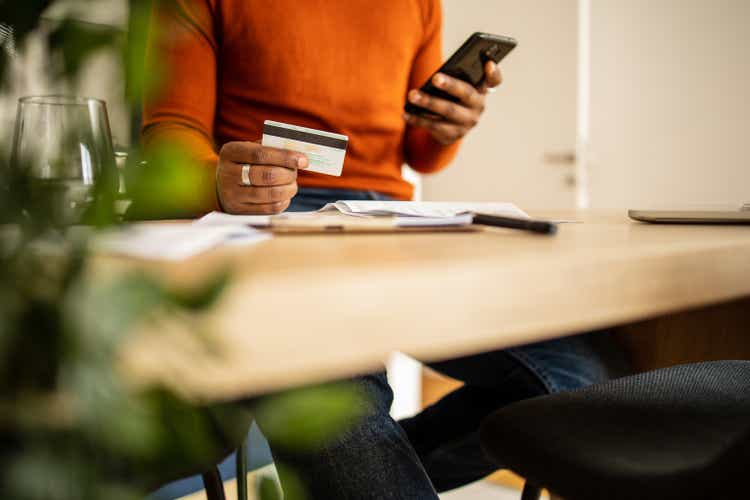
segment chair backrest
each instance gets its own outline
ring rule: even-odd
[[[617,379],[572,391],[521,401],[496,412],[483,423],[481,435],[483,448],[495,461],[574,498],[634,498],[649,484],[647,498],[663,498],[662,494],[682,484],[699,495],[710,490],[716,493],[712,498],[743,498],[747,495],[725,496],[725,492],[745,491],[747,466],[750,462],[750,361],[739,360],[698,363],[671,367]],[[694,495],[689,498],[711,498]]]

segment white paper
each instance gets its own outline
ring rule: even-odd
[[[271,236],[244,225],[203,226],[192,224],[162,223],[141,223],[131,225],[123,229],[101,235],[94,242],[94,250],[144,259],[177,261],[185,259],[223,245],[251,245],[267,239]]]
[[[345,200],[327,204],[318,212],[331,212],[336,211],[346,215],[358,217],[385,216],[396,216],[396,225],[402,227],[451,226],[463,226],[472,224],[472,213],[476,212],[507,217],[528,218],[529,216],[512,203],[490,202],[415,202],[393,201],[358,201]],[[271,216],[248,216],[232,215],[220,212],[213,212],[198,220],[193,224],[211,226],[234,225],[251,225],[257,227],[267,227],[271,225]],[[288,212],[283,214],[286,217],[310,215],[317,212],[294,213]]]
[[[362,216],[394,215],[402,217],[410,217],[449,218],[470,213],[481,213],[500,216],[523,218],[528,218],[529,216],[512,203],[490,202],[433,202],[389,201],[355,201],[346,200],[326,205],[321,211],[338,211],[349,215]]]
[[[214,211],[195,221],[193,224],[198,225],[210,225],[214,226],[231,225],[246,225],[258,227],[266,227],[270,226],[271,216],[265,215],[233,215],[222,212]]]
[[[460,226],[468,226],[472,224],[473,220],[473,214],[462,214],[451,217],[416,217],[400,216],[396,217],[396,225],[399,227],[437,227]]]

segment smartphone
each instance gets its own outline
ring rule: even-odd
[[[491,60],[498,63],[516,47],[518,41],[509,37],[477,32],[471,35],[466,41],[443,65],[438,71],[439,72],[467,82],[476,88],[480,87],[484,81],[485,75],[484,67],[487,61]],[[457,103],[459,99],[435,87],[432,83],[432,76],[420,89],[424,93]],[[405,111],[410,114],[420,116],[437,117],[435,113],[408,102],[405,106]]]

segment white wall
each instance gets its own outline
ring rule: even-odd
[[[736,205],[750,200],[750,160],[746,145],[750,122],[750,6],[748,0],[592,0],[590,149],[593,155],[589,170],[588,190],[592,208],[694,205]],[[575,145],[577,38],[577,6],[574,0],[549,1],[537,0],[444,0],[446,56],[474,29],[516,36],[521,44],[503,66],[506,81],[497,94],[492,96],[481,125],[468,137],[455,164],[440,174],[424,177],[425,199],[511,200],[526,208],[572,207],[574,190],[565,184],[574,169],[544,162],[545,153],[573,151]]]
[[[592,5],[592,96],[591,147],[597,158],[589,169],[592,207],[626,207],[667,205],[739,203],[750,200],[750,155],[747,150],[750,132],[750,4],[747,0],[593,0]]]
[[[444,49],[447,57],[474,31],[485,31],[517,37],[519,46],[502,65],[505,81],[497,93],[489,97],[487,109],[480,125],[468,136],[454,165],[439,174],[424,177],[424,195],[426,199],[460,199],[513,201],[527,208],[542,207],[572,207],[574,191],[565,181],[573,171],[571,166],[554,165],[545,161],[545,153],[573,152],[576,141],[577,0],[444,0]]]

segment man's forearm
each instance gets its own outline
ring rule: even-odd
[[[407,164],[415,170],[422,173],[431,173],[436,172],[448,166],[455,157],[460,146],[460,141],[450,145],[443,145],[439,143],[425,130],[412,128],[410,127],[407,132],[405,148],[405,157]]]

